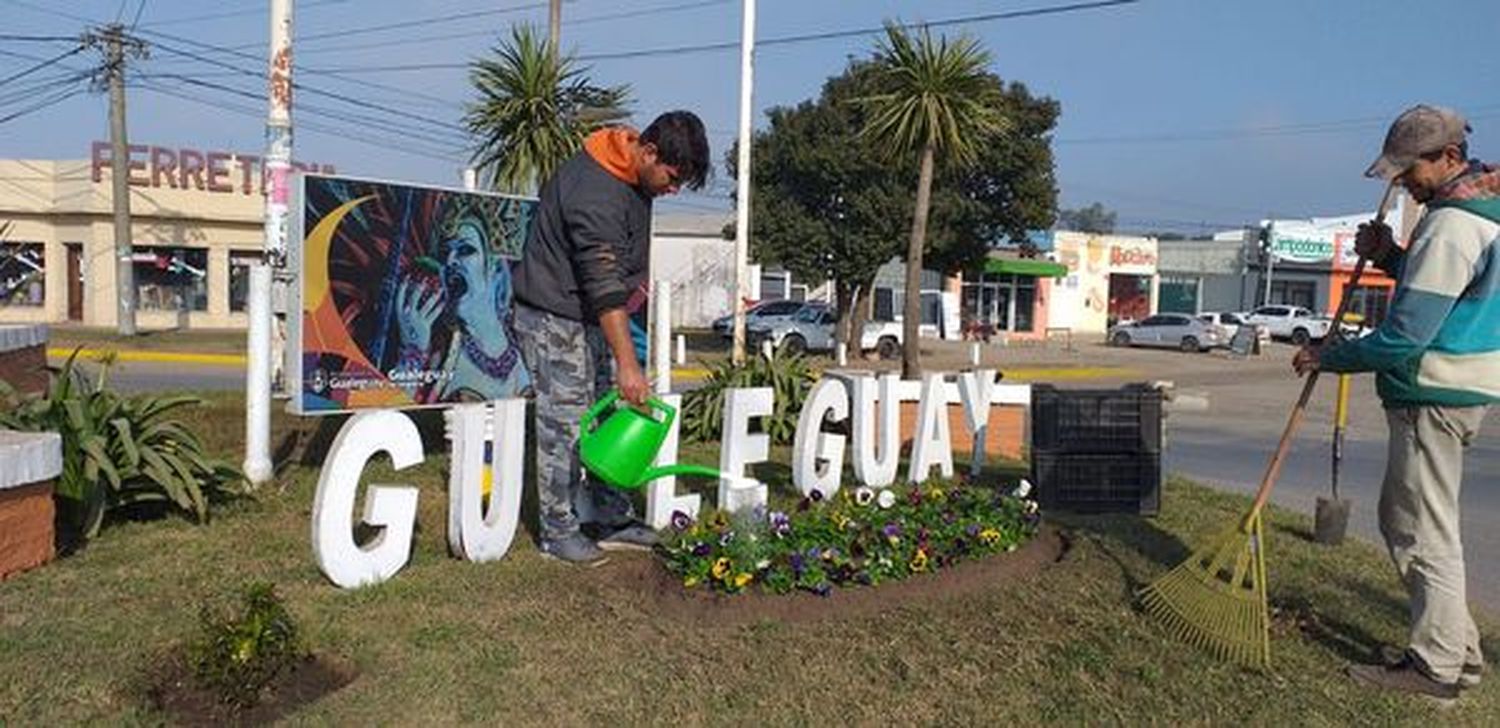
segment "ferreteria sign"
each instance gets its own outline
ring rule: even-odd
[[[241,153],[129,144],[127,156],[128,182],[133,186],[205,191],[211,193],[252,195],[265,193],[265,172],[259,156]],[[107,141],[93,141],[91,148],[91,179],[95,184],[102,181],[104,171],[110,169],[112,162],[112,145]],[[292,162],[293,168],[300,171],[334,174],[332,165],[307,164]]]
[[[1029,385],[999,385],[993,369],[961,373],[953,383],[935,372],[920,382],[901,380],[895,375],[826,376],[813,386],[801,412],[791,454],[792,483],[802,494],[832,496],[841,488],[846,460],[859,484],[882,490],[897,481],[901,449],[900,406],[904,400],[920,403],[906,480],[917,484],[937,473],[945,478],[954,475],[953,436],[949,427],[948,406],[961,404],[972,443],[974,469],[981,465],[992,406],[1030,404]],[[312,511],[312,545],[320,569],[336,586],[351,588],[380,583],[397,574],[410,558],[420,489],[410,484],[373,484],[368,487],[360,521],[379,532],[362,544],[354,540],[353,518],[361,474],[370,459],[385,452],[398,472],[424,461],[421,436],[414,421],[397,409],[359,411],[347,421],[331,446],[320,475]],[[526,446],[526,399],[512,398],[485,403],[453,405],[445,411],[446,436],[450,444],[447,533],[449,549],[457,558],[480,562],[503,558],[512,544],[519,521]],[[747,513],[767,505],[767,486],[745,475],[750,465],[769,460],[769,436],[751,431],[753,421],[774,412],[773,388],[729,389],[725,394],[717,506],[734,513]],[[674,477],[652,481],[645,489],[646,520],[654,529],[666,526],[675,510],[697,518],[702,501],[698,494],[678,494]],[[655,463],[664,465],[676,463],[679,417],[675,419]],[[848,437],[823,426],[848,422]],[[482,492],[487,469],[492,485],[487,503]],[[669,405],[681,408],[681,395],[662,396]]]

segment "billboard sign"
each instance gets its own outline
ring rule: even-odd
[[[521,396],[531,383],[511,328],[511,266],[521,258],[536,199],[312,174],[298,174],[294,182],[289,238],[296,273],[287,369],[294,413],[329,414],[363,409],[435,406]]]

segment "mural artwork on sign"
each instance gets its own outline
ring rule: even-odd
[[[358,409],[439,405],[497,400],[520,395],[531,384],[511,329],[511,265],[522,256],[525,238],[537,202],[532,199],[308,174],[298,176],[294,189],[291,239],[297,276],[289,367],[294,411],[304,414],[334,413]]]

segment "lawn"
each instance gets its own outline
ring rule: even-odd
[[[357,670],[355,682],[291,716],[298,722],[621,724],[1067,723],[1494,724],[1500,717],[1500,679],[1493,678],[1446,711],[1423,699],[1381,694],[1351,683],[1341,670],[1379,640],[1401,640],[1405,603],[1383,554],[1365,544],[1330,549],[1309,542],[1309,518],[1280,510],[1270,513],[1268,558],[1274,603],[1273,673],[1264,674],[1229,665],[1174,640],[1134,606],[1133,593],[1235,518],[1249,501],[1176,479],[1168,483],[1160,518],[1102,517],[1049,519],[1070,535],[1072,547],[1063,559],[1028,579],[996,583],[946,600],[798,622],[761,621],[720,626],[673,624],[632,596],[641,586],[610,579],[611,570],[627,574],[628,556],[591,571],[542,560],[524,536],[501,562],[471,565],[446,556],[444,468],[436,454],[421,467],[397,476],[373,466],[366,479],[413,481],[422,488],[415,550],[409,567],[384,585],[353,591],[336,590],[318,572],[309,547],[309,516],[316,466],[290,465],[278,485],[224,510],[206,527],[175,520],[112,526],[84,550],[47,567],[0,583],[0,724],[155,723],[165,720],[141,699],[141,688],[195,627],[197,605],[256,579],[273,581],[300,621],[313,649]],[[194,423],[216,450],[236,459],[242,416],[238,396],[216,394]],[[765,469],[777,492],[787,492],[784,466]],[[277,437],[314,428],[279,417]],[[1500,632],[1490,623],[1484,632],[1491,655],[1500,654]],[[707,463],[712,454],[699,448],[683,458]]]

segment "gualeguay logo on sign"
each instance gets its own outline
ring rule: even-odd
[[[294,181],[290,237],[296,279],[288,354],[294,412],[319,415],[362,409],[445,405],[465,401],[489,401],[522,395],[531,383],[511,327],[511,266],[521,257],[536,199],[301,173]]]

